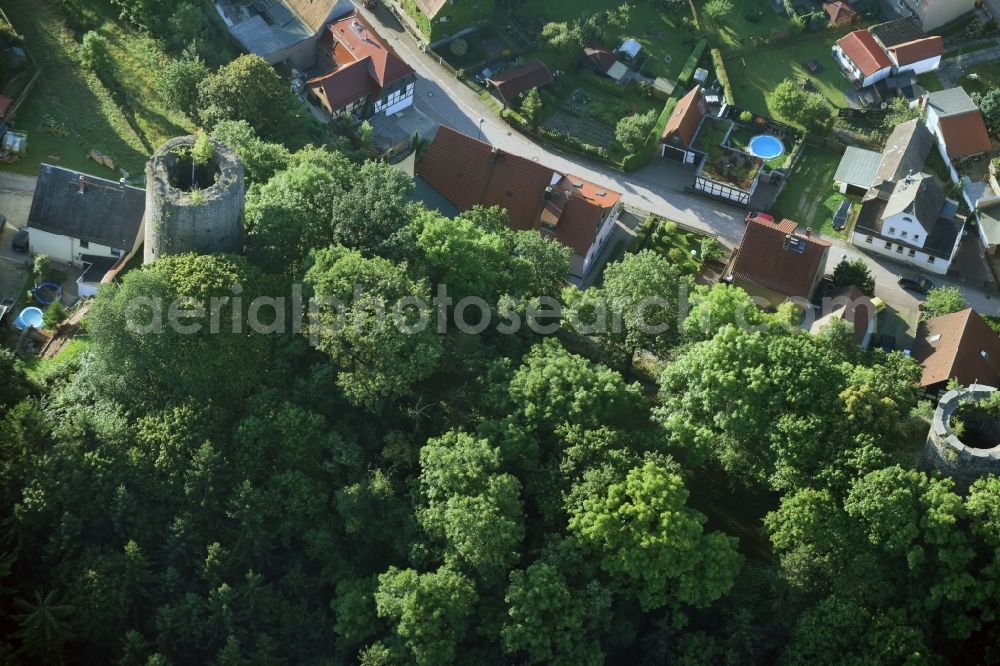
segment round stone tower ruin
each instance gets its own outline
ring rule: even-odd
[[[186,136],[172,139],[158,149],[146,165],[146,199],[144,245],[144,262],[149,263],[163,256],[192,252],[204,254],[219,253],[243,253],[243,222],[245,189],[243,165],[236,153],[221,142],[210,139],[215,152],[205,165],[193,165],[192,150],[198,137]]]
[[[996,392],[995,388],[978,384],[970,387],[948,392],[940,400],[934,415],[926,447],[926,460],[932,467],[953,478],[958,488],[964,491],[977,479],[988,474],[1000,475],[1000,415],[989,415],[979,423],[966,423],[965,442],[952,431],[951,419],[955,412],[962,404],[984,400]]]

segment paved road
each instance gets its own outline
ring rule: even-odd
[[[437,63],[433,57],[419,50],[414,40],[384,8],[374,13],[358,7],[378,33],[415,69],[419,76],[416,89],[420,109],[434,120],[475,137],[479,136],[479,119],[483,119],[482,137],[499,148],[540,162],[562,172],[567,172],[624,194],[630,206],[647,210],[661,216],[691,225],[717,235],[730,247],[737,245],[742,237],[744,212],[734,207],[725,207],[698,196],[691,195],[672,189],[664,182],[667,178],[662,169],[655,163],[626,177],[620,172],[538,145],[506,125],[468,88]]]
[[[419,74],[416,90],[420,109],[439,123],[446,124],[472,136],[479,136],[481,120],[483,137],[494,145],[623,193],[630,206],[650,211],[666,218],[673,219],[717,235],[724,244],[732,248],[740,244],[744,231],[743,210],[683,192],[670,183],[670,166],[659,159],[638,172],[626,175],[615,170],[538,145],[506,125],[468,88],[439,65],[434,57],[419,50],[414,40],[384,8],[375,14],[359,8],[376,29]],[[844,254],[852,258],[864,258],[870,264],[878,286],[878,292],[887,302],[908,310],[917,307],[918,299],[895,283],[899,275],[915,273],[914,268],[880,257],[866,254],[848,243],[830,238],[833,243],[827,272],[831,272]],[[953,278],[930,275],[935,284],[960,287],[972,306],[982,313],[1000,316],[1000,294]]]

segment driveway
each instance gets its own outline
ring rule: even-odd
[[[28,255],[13,252],[11,245],[15,231],[27,222],[35,186],[36,178],[22,175],[0,172],[0,212],[6,216],[6,222],[0,230],[0,299],[7,298],[17,299],[29,275],[27,266],[32,260]]]

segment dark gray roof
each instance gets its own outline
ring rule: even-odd
[[[28,219],[28,227],[103,245],[116,249],[129,250],[133,247],[143,217],[145,206],[145,190],[43,163],[38,178]],[[84,178],[84,192],[80,193],[80,177]]]
[[[962,87],[957,87],[931,93],[928,97],[928,108],[934,109],[939,118],[944,118],[979,111],[979,109]]]
[[[80,278],[82,282],[92,284],[99,284],[107,272],[120,260],[120,258],[83,254],[81,259],[89,265],[84,271]]]
[[[946,199],[946,195],[941,187],[931,175],[921,173],[914,176],[904,178],[898,181],[886,204],[883,217],[887,218],[899,214],[906,214],[914,217],[919,224],[929,233],[942,210]]]
[[[901,18],[870,27],[868,31],[887,49],[897,45],[925,38],[927,36],[912,18]]]
[[[874,184],[876,174],[883,158],[882,154],[873,151],[852,147],[848,147],[837,169],[833,180],[868,189]]]
[[[864,201],[858,216],[855,228],[856,232],[879,237],[889,240],[894,244],[921,251],[940,259],[950,259],[956,241],[964,226],[964,220],[957,217],[953,206],[946,206],[942,216],[937,218],[922,247],[894,237],[890,239],[882,236],[883,218],[887,201],[879,198],[871,198]]]
[[[876,173],[874,181],[876,184],[886,181],[894,182],[910,174],[921,171],[933,145],[934,139],[930,131],[920,119],[913,119],[897,126],[890,136],[883,151],[883,160]]]

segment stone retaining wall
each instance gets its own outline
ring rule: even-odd
[[[964,402],[981,400],[993,394],[997,389],[983,385],[975,385],[972,387],[948,392],[940,400],[934,415],[926,447],[926,459],[929,464],[955,480],[958,487],[963,490],[980,477],[989,474],[1000,475],[1000,446],[989,449],[983,449],[968,447],[952,433],[949,423],[954,411]]]

